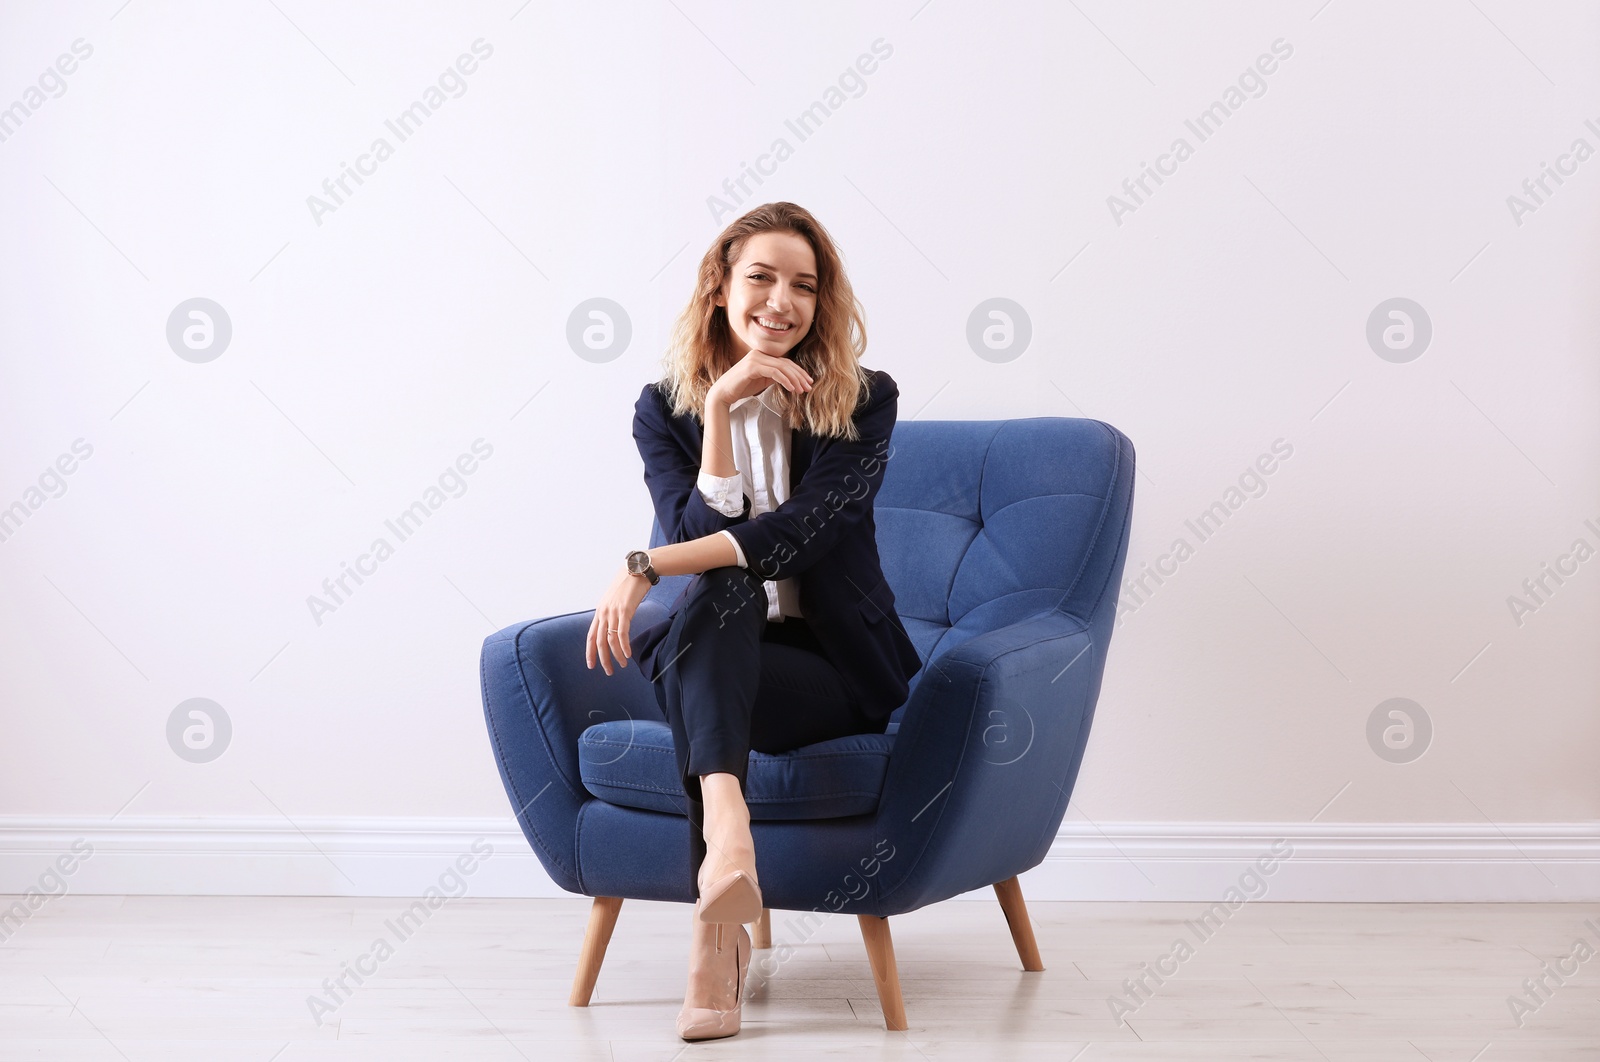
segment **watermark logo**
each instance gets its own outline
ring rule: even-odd
[[[51,99],[58,99],[68,91],[67,77],[76,72],[80,61],[85,61],[93,55],[95,49],[84,38],[80,37],[73,41],[70,47],[73,54],[61,53],[53,65],[45,68],[33,85],[29,85],[8,105],[0,104],[0,143],[9,140],[29,117],[38,111]]]
[[[1518,1028],[1523,1027],[1528,1017],[1538,1012],[1553,996],[1558,988],[1562,987],[1580,972],[1580,967],[1595,956],[1596,948],[1587,937],[1575,937],[1567,955],[1557,958],[1554,963],[1541,960],[1541,971],[1537,977],[1524,979],[1522,983],[1524,996],[1508,995],[1506,1002],[1512,1019]],[[1583,926],[1600,942],[1600,926],[1591,919],[1586,919]]]
[[[1031,317],[1019,303],[1006,298],[996,297],[984,301],[973,309],[967,321],[966,332],[969,347],[983,360],[998,363],[1010,362],[1021,356],[1030,345],[1032,333]]]
[[[752,961],[750,973],[754,981],[748,988],[754,990],[773,978],[781,967],[795,956],[797,946],[810,940],[832,915],[842,912],[849,904],[866,898],[871,893],[871,881],[896,854],[897,848],[885,838],[875,841],[870,853],[858,859],[859,872],[852,869],[842,877],[839,888],[828,890],[824,897],[824,904],[786,919],[784,926],[792,936],[792,940],[777,939],[773,947]]]
[[[94,452],[93,446],[80,436],[71,443],[70,452],[61,453],[52,464],[46,466],[36,480],[37,485],[30,485],[24,489],[18,499],[0,509],[0,542],[9,541],[27,520],[48,501],[63,496],[68,490],[67,477],[73,474]]]
[[[51,900],[67,894],[69,877],[78,869],[81,861],[85,861],[93,855],[92,844],[84,838],[77,838],[68,849],[40,874],[33,885],[6,906],[0,907],[0,944],[7,943],[15,933]]]
[[[1433,734],[1431,719],[1421,705],[1407,698],[1397,697],[1386,700],[1375,707],[1368,717],[1366,728],[1367,741],[1373,752],[1386,761],[1397,764],[1409,763],[1421,757],[1428,750]]]
[[[768,550],[746,567],[765,581],[774,581],[791,576],[790,564],[805,555],[802,551],[814,552],[829,540],[820,536],[833,517],[848,510],[850,519],[859,519],[862,514],[871,511],[872,497],[879,486],[892,450],[890,439],[883,436],[874,446],[872,454],[857,456],[854,468],[843,474],[837,487],[809,492],[812,499],[821,493],[820,502],[804,512],[805,493],[794,495],[779,508],[761,516],[761,524],[774,529],[767,539],[773,543]]]
[[[1123,981],[1123,995],[1105,997],[1110,1015],[1122,1024],[1155,996],[1156,990],[1177,974],[1182,964],[1196,956],[1199,947],[1214,937],[1238,910],[1250,902],[1264,898],[1269,890],[1268,880],[1293,853],[1293,845],[1287,838],[1278,838],[1226,889],[1221,899],[1202,910],[1197,918],[1184,921],[1183,925],[1194,942],[1182,936],[1174,938],[1172,945],[1152,963],[1139,962],[1140,975]]]
[[[166,330],[169,346],[180,358],[193,363],[207,363],[221,356],[231,341],[231,319],[223,307],[211,299],[196,297],[183,302],[173,309],[167,321]]]
[[[357,156],[354,165],[340,161],[338,176],[322,181],[321,196],[312,194],[305,201],[313,221],[320,228],[325,216],[339,210],[365,181],[376,174],[380,165],[394,156],[398,145],[408,140],[451,99],[460,99],[468,90],[467,77],[477,71],[479,62],[493,56],[494,48],[480,36],[470,46],[471,55],[461,52],[454,64],[443,71],[434,83],[425,87],[418,98],[392,118],[386,119],[384,125],[394,141],[382,135],[373,138],[366,151]]]
[[[793,117],[784,120],[785,134],[774,137],[766,151],[757,156],[753,165],[741,160],[738,173],[722,182],[720,193],[707,196],[706,205],[714,223],[720,224],[737,211],[778,168],[796,153],[796,143],[803,143],[816,134],[827,120],[845,106],[849,100],[861,98],[868,90],[867,77],[876,72],[880,63],[893,55],[893,46],[884,37],[878,37],[870,44],[871,54],[862,53],[819,93],[810,105]],[[790,142],[789,135],[794,137],[795,143]]]
[[[1537,212],[1565,182],[1564,178],[1577,175],[1580,166],[1595,154],[1595,149],[1586,138],[1580,136],[1573,140],[1567,152],[1558,155],[1553,166],[1544,160],[1540,161],[1537,175],[1522,182],[1520,194],[1508,195],[1506,204],[1515,225],[1521,228],[1526,217]],[[1590,132],[1600,137],[1600,127],[1592,117],[1583,123]]]
[[[193,763],[205,763],[216,759],[224,753],[231,741],[232,731],[230,718],[220,704],[207,698],[195,697],[184,701],[174,708],[167,719],[166,732],[169,745],[179,757]]]
[[[1423,355],[1431,340],[1431,318],[1419,303],[1407,298],[1397,297],[1383,301],[1373,309],[1366,323],[1366,335],[1370,348],[1381,358],[1392,363],[1407,363]]]
[[[1133,573],[1125,576],[1118,599],[1115,626],[1120,628],[1128,617],[1145,606],[1167,579],[1176,575],[1183,563],[1194,557],[1200,546],[1218,533],[1230,518],[1250,500],[1264,496],[1270,488],[1267,480],[1294,452],[1292,444],[1281,437],[1274,440],[1269,452],[1262,453],[1236,478],[1237,486],[1229,485],[1219,498],[1194,517],[1184,521],[1185,532],[1174,538],[1170,546],[1151,562],[1141,562]]]
[[[1030,750],[1036,732],[1033,718],[1021,702],[1014,705],[992,708],[986,714],[985,725],[980,736],[984,749],[983,758],[985,762],[1002,766],[1017,762]]]
[[[1268,90],[1267,76],[1277,71],[1278,64],[1295,54],[1293,45],[1281,36],[1271,43],[1271,54],[1261,52],[1253,66],[1247,66],[1234,83],[1227,86],[1218,98],[1192,118],[1184,120],[1184,125],[1195,138],[1195,145],[1183,136],[1175,137],[1166,152],[1156,156],[1153,166],[1141,159],[1138,174],[1123,181],[1120,193],[1107,196],[1106,205],[1114,224],[1120,227],[1124,219],[1146,203],[1157,189],[1195,154],[1197,145],[1206,141],[1217,133],[1225,121],[1243,107],[1248,99],[1260,99]]]
[[[354,995],[356,989],[398,953],[398,948],[414,936],[436,912],[450,902],[466,895],[470,884],[467,880],[477,869],[480,863],[493,855],[493,847],[485,838],[479,837],[439,875],[420,897],[383,923],[388,935],[375,938],[370,946],[350,962],[341,962],[340,974],[322,980],[323,995],[309,994],[305,1001],[311,1018],[319,1027]]]
[[[1552,562],[1542,562],[1539,574],[1523,580],[1522,587],[1525,596],[1507,595],[1507,605],[1512,622],[1518,628],[1524,626],[1526,617],[1535,613],[1548,603],[1567,580],[1578,573],[1581,564],[1596,555],[1596,549],[1587,538],[1581,536],[1573,541],[1567,552],[1559,555]],[[1600,542],[1600,526],[1592,519],[1586,519],[1583,524],[1589,531],[1594,532]]]
[[[400,545],[411,539],[429,519],[451,499],[461,497],[468,491],[468,480],[494,452],[493,445],[480,437],[470,445],[471,453],[463,453],[436,478],[436,485],[429,485],[418,499],[394,516],[384,520],[384,528],[395,538],[393,544],[387,535],[376,535],[366,551],[356,557],[353,564],[342,561],[340,574],[323,579],[321,594],[313,593],[305,598],[309,614],[316,627],[321,627],[325,617],[345,605],[367,578],[376,574],[380,564],[394,555]]]
[[[566,334],[570,348],[581,358],[589,362],[599,364],[610,362],[621,356],[630,344],[632,333],[631,318],[622,306],[611,299],[597,297],[586,300],[574,308],[567,319]]]

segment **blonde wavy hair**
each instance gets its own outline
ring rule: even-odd
[[[869,379],[860,362],[866,347],[864,311],[855,296],[832,238],[810,212],[792,202],[775,202],[756,207],[729,224],[706,251],[700,263],[694,292],[673,326],[660,386],[674,416],[690,413],[700,420],[711,384],[738,361],[726,310],[714,302],[752,235],[765,232],[790,232],[806,240],[815,254],[818,278],[813,322],[806,336],[786,355],[809,373],[815,383],[810,391],[796,394],[778,386],[774,402],[790,428],[804,428],[818,435],[856,440],[859,435],[852,416],[869,391]]]

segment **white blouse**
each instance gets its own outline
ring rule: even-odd
[[[738,516],[743,510],[744,495],[751,496],[750,517],[774,510],[790,497],[789,449],[790,431],[779,413],[770,403],[780,385],[774,381],[764,392],[737,400],[728,407],[736,475],[728,477],[711,476],[702,469],[696,485],[708,506],[728,516]],[[768,599],[767,620],[781,622],[784,616],[802,617],[795,578],[790,578],[763,583]],[[739,567],[750,567],[736,538],[726,529],[720,532],[733,543]]]

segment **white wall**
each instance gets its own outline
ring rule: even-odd
[[[1374,862],[1447,852],[1462,829],[1501,875],[1476,890],[1441,856],[1439,893],[1572,898],[1597,886],[1600,560],[1589,559],[1520,621],[1507,602],[1578,543],[1600,549],[1595,407],[1600,160],[1587,159],[1537,203],[1522,188],[1579,142],[1600,151],[1599,10],[1581,2],[970,5],[529,4],[6,4],[0,29],[0,106],[18,100],[0,147],[0,352],[0,504],[29,508],[0,542],[0,689],[8,738],[0,748],[0,888],[19,892],[78,836],[101,842],[75,883],[86,890],[402,892],[510,812],[485,739],[476,663],[482,637],[517,620],[588,608],[651,519],[629,423],[702,252],[727,219],[760,202],[789,198],[813,210],[840,241],[869,320],[869,363],[897,376],[904,418],[1098,417],[1128,433],[1140,459],[1130,577],[1187,537],[1194,553],[1125,598],[1094,733],[1049,889],[1070,896],[1080,845],[1140,841],[1137,866],[1105,847],[1122,895],[1177,895],[1207,838],[1223,838],[1220,868],[1302,828],[1356,861],[1349,895],[1399,895]],[[1433,733],[1420,759],[1389,763],[1368,743],[1368,718],[1390,697],[1420,704]],[[169,745],[168,718],[191,697],[220,704],[233,730],[220,758],[193,764]],[[1394,297],[1420,304],[1433,333],[1421,356],[1387,361],[1367,340],[1369,316]],[[222,307],[233,335],[212,361],[186,361],[167,340],[169,316],[194,297]],[[1032,325],[1029,346],[980,357],[967,338],[970,316],[992,297],[1014,300]],[[592,298],[615,300],[632,330],[626,349],[581,354],[568,340],[569,318]],[[407,542],[385,527],[477,442],[491,453]],[[386,127],[480,39],[478,64],[403,143]],[[397,549],[334,610],[315,619],[307,601],[381,536]],[[336,209],[316,216],[307,201],[381,135],[395,149]],[[1187,126],[1277,43],[1278,59],[1204,142]],[[876,49],[875,62],[804,141],[788,126]],[[1193,152],[1139,202],[1121,190],[1180,137]],[[1258,497],[1228,492],[1275,442],[1283,453]],[[724,190],[782,139],[790,148],[748,192]],[[1185,523],[1216,501],[1238,506],[1203,543]],[[531,860],[495,887],[534,893],[550,887]],[[58,83],[40,75],[79,42],[92,52]],[[57,487],[40,475],[76,446],[89,453]],[[326,853],[380,851],[352,874]]]

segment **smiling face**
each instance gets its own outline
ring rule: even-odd
[[[809,243],[796,233],[770,231],[754,234],[746,242],[717,299],[717,304],[726,308],[736,358],[753,349],[778,357],[787,356],[809,332],[815,313],[818,287],[816,257]]]

